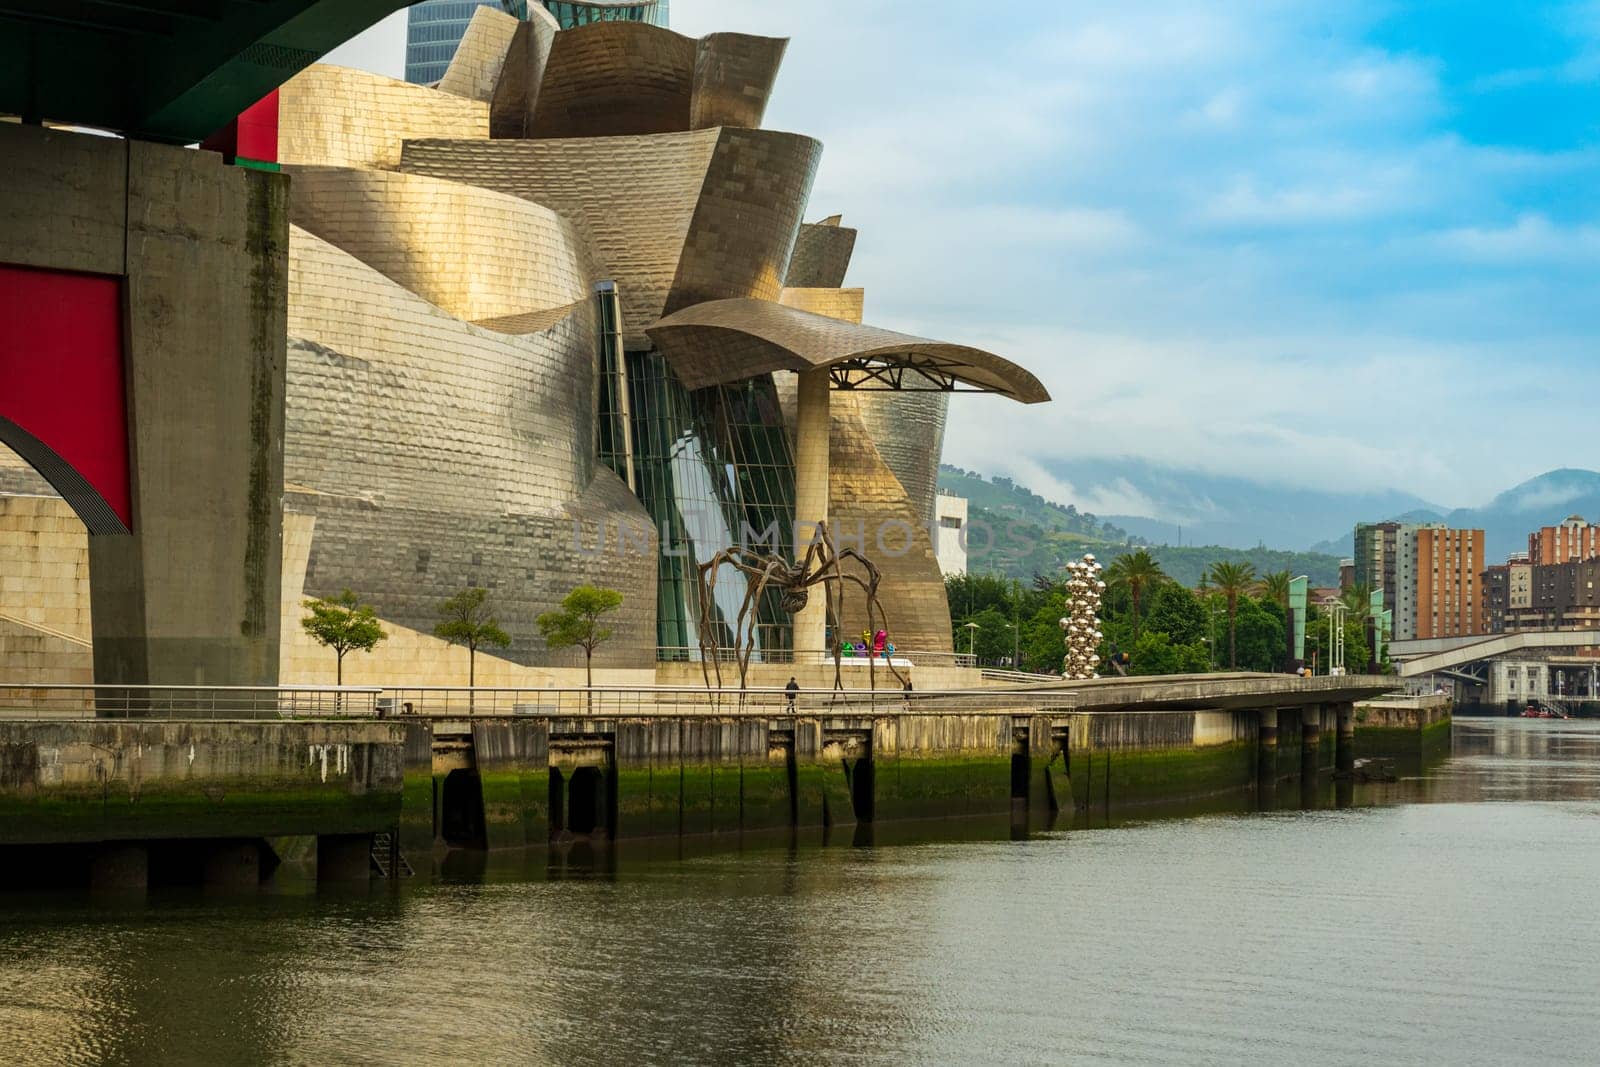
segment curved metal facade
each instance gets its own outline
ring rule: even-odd
[[[883,596],[899,646],[949,650],[949,619],[928,529],[946,393],[850,392],[853,387],[948,388],[963,383],[1031,402],[1046,398],[1034,376],[992,354],[861,325],[863,293],[842,287],[857,234],[834,219],[801,224],[821,150],[810,137],[757,129],[787,42],[730,33],[692,40],[640,23],[600,20],[569,31],[538,5],[523,22],[480,12],[438,91],[335,68],[315,68],[283,90],[281,157],[294,178],[287,464],[291,508],[317,517],[304,573],[307,593],[354,589],[387,619],[426,633],[440,600],[468,584],[490,587],[519,664],[557,663],[531,635],[534,618],[580,582],[622,588],[625,611],[606,653],[615,664],[691,653],[700,640],[697,564],[735,543],[790,555],[798,500],[793,375],[825,368],[835,380],[830,416],[806,424],[826,436],[816,505],[850,535],[857,523],[884,576]],[[774,592],[756,609],[756,646],[779,654],[793,647],[793,624]],[[710,615],[726,647],[745,581],[731,570],[716,577]],[[844,637],[860,621],[847,602]],[[632,534],[628,551],[615,534],[619,522]]]

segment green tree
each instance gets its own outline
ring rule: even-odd
[[[1143,629],[1165,633],[1176,645],[1200,644],[1209,634],[1209,615],[1205,605],[1196,593],[1174,581],[1160,584],[1153,594]]]
[[[1136,643],[1140,630],[1140,612],[1145,594],[1168,579],[1153,556],[1145,548],[1120,556],[1106,569],[1107,585],[1127,590],[1131,605],[1131,619],[1134,638]]]
[[[511,642],[510,636],[499,626],[496,618],[486,610],[487,589],[472,586],[447,599],[439,609],[440,620],[434,630],[435,635],[453,644],[463,645],[469,651],[469,687],[475,686],[475,656],[479,646],[508,647]]]
[[[1286,628],[1284,611],[1274,602],[1245,596],[1239,599],[1235,629],[1237,634],[1238,666],[1245,670],[1269,672],[1280,669],[1286,654]]]
[[[1224,598],[1228,628],[1230,669],[1237,669],[1238,661],[1236,636],[1236,622],[1240,599],[1247,596],[1256,583],[1256,576],[1253,566],[1247,563],[1224,562],[1214,563],[1208,574],[1210,584]]]
[[[310,613],[301,619],[301,625],[318,643],[336,651],[336,684],[342,685],[342,663],[346,654],[353,650],[369,652],[387,636],[370,605],[362,605],[351,590],[347,588],[337,597],[326,599],[306,599],[302,604]]]
[[[619,607],[623,600],[622,594],[616,590],[591,586],[578,586],[564,598],[560,610],[541,614],[536,621],[542,635],[551,649],[577,646],[584,649],[586,660],[586,684],[592,688],[592,658],[595,649],[613,635],[612,628],[602,625],[601,618]]]
[[[971,632],[971,643],[979,663],[998,663],[1010,658],[1013,647],[1010,612],[1002,612],[998,607],[989,607],[963,622],[974,622],[978,628]],[[963,637],[969,632],[962,628]]]
[[[1371,588],[1365,584],[1358,583],[1341,591],[1340,598],[1347,607],[1351,615],[1364,618],[1371,610]]]
[[[1261,596],[1265,599],[1288,611],[1292,576],[1288,570],[1279,570],[1265,574],[1261,579],[1259,585]]]
[[[1145,630],[1136,641],[1130,656],[1129,673],[1139,675],[1165,675],[1203,673],[1208,670],[1208,652],[1202,643],[1177,643],[1167,634],[1151,628]]]

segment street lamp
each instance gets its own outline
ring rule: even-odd
[[[1013,623],[1006,623],[1007,628],[1012,629],[1014,638],[1012,666],[1016,670],[1019,666],[1019,629],[1017,625]]]
[[[978,623],[968,621],[963,627],[969,631],[969,656],[973,658],[975,663],[975,639],[976,631],[980,628]]]

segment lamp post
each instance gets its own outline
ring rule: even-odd
[[[980,628],[978,624],[968,621],[963,627],[969,631],[969,657],[972,657],[975,664],[975,639],[976,631]]]
[[[1018,669],[1019,643],[1019,627],[1014,623],[1007,623],[1007,628],[1013,629],[1013,657],[1011,665],[1013,669]]]

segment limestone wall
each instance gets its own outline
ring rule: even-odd
[[[66,502],[58,497],[29,496],[0,496],[0,618],[79,641],[86,647],[92,633],[88,592],[88,538],[83,524]]]

